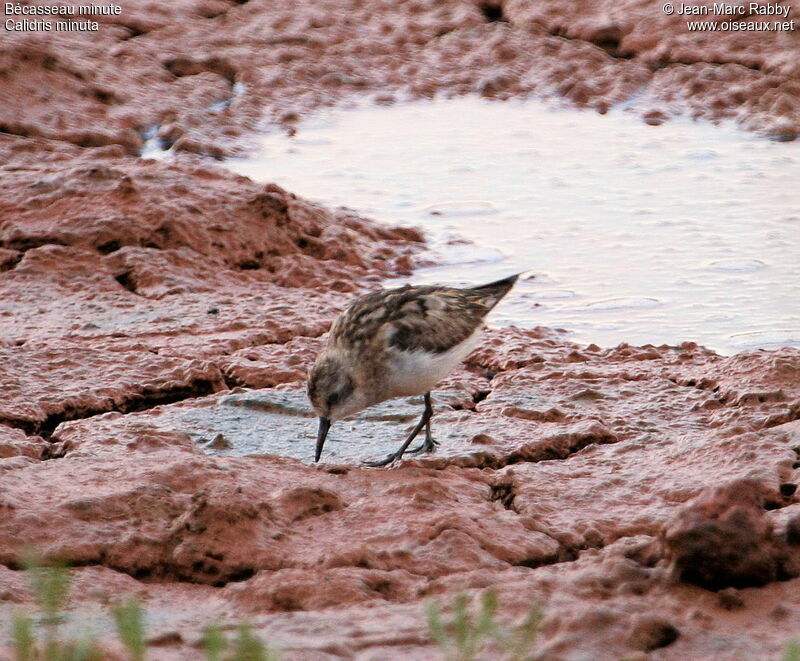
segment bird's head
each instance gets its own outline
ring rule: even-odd
[[[316,450],[315,461],[319,460],[328,430],[333,422],[359,411],[367,406],[367,401],[362,392],[357,388],[350,368],[345,360],[333,353],[323,352],[317,359],[309,374],[308,383],[308,395],[311,403],[319,418],[319,427]]]

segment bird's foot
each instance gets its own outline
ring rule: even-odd
[[[390,465],[397,461],[399,461],[403,455],[403,454],[395,452],[396,453],[389,454],[385,459],[379,460],[365,461],[361,464],[368,467],[382,467]]]
[[[410,454],[431,453],[435,451],[439,444],[438,442],[431,437],[427,437],[418,447],[408,450],[407,453]]]

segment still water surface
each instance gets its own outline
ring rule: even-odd
[[[549,326],[568,329],[574,341],[604,345],[696,341],[727,354],[755,347],[800,346],[800,144],[772,142],[734,129],[677,119],[655,128],[620,110],[603,116],[587,111],[556,109],[534,102],[486,102],[473,97],[393,106],[327,111],[298,125],[297,135],[266,134],[251,157],[226,162],[228,168],[262,182],[273,181],[293,192],[329,205],[345,205],[381,222],[422,226],[430,243],[430,259],[439,266],[419,269],[409,281],[421,283],[478,284],[529,268],[530,274],[492,315],[492,325]]]

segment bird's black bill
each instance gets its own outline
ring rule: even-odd
[[[325,441],[329,429],[331,425],[331,420],[320,416],[319,420],[319,424],[316,448],[315,462],[319,461]]]

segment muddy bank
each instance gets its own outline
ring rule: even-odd
[[[312,466],[313,420],[285,404],[302,400],[303,380],[331,320],[355,292],[381,276],[409,268],[421,241],[417,233],[376,227],[348,212],[324,210],[273,186],[261,186],[195,161],[167,164],[130,159],[116,147],[88,149],[37,140],[6,138],[2,191],[4,271],[0,274],[3,402],[0,406],[0,589],[2,618],[32,602],[20,569],[23,540],[78,567],[69,617],[109,630],[103,608],[123,592],[137,594],[150,614],[155,659],[200,658],[197,643],[207,620],[236,621],[244,615],[290,659],[432,658],[436,653],[424,619],[423,602],[492,587],[499,592],[502,618],[514,619],[536,602],[546,613],[537,649],[543,659],[609,658],[663,648],[662,658],[708,659],[719,646],[748,655],[757,644],[775,656],[800,622],[800,605],[793,596],[798,569],[795,495],[800,397],[800,351],[754,351],[726,359],[695,345],[603,348],[571,344],[558,330],[493,330],[463,368],[437,390],[439,452],[392,470],[366,470],[358,462],[386,449],[360,443],[376,424],[387,448],[411,425],[419,403],[397,402],[386,417],[360,418],[329,445],[351,443],[349,460]],[[276,457],[268,442],[258,456],[237,457],[233,429],[247,409],[244,431],[252,436],[279,405],[284,407],[283,433],[295,428],[292,458]],[[233,448],[199,442],[196,426],[204,416]],[[709,560],[730,525],[736,525],[736,546]],[[723,498],[744,479],[752,496]]]
[[[800,626],[797,473],[800,438],[800,351],[751,351],[727,359],[689,342],[676,347],[576,345],[550,328],[492,331],[466,364],[436,391],[438,452],[391,470],[366,470],[358,464],[400,438],[420,405],[412,400],[344,427],[322,466],[312,465],[313,422],[301,405],[304,376],[332,320],[354,295],[412,267],[423,237],[414,230],[380,227],[350,212],[323,208],[272,185],[261,186],[210,164],[247,143],[241,137],[265,120],[290,129],[296,118],[320,106],[369,97],[380,103],[439,94],[537,95],[602,110],[626,100],[653,122],[672,112],[735,119],[747,128],[790,138],[798,129],[796,37],[689,34],[656,4],[572,9],[548,2],[273,3],[210,0],[159,5],[129,3],[96,34],[2,34],[0,53],[0,244],[0,620],[33,604],[21,567],[23,541],[76,566],[68,622],[110,630],[106,606],[124,593],[136,594],[148,612],[153,659],[198,659],[201,629],[209,620],[250,620],[263,637],[296,660],[438,658],[424,618],[424,601],[495,588],[503,620],[519,618],[535,603],[545,612],[536,649],[537,659],[774,659]],[[183,154],[172,164],[135,157],[151,134]],[[276,410],[287,451],[276,457]],[[258,442],[257,457],[238,444]]]
[[[0,421],[34,433],[50,433],[61,420],[112,410],[125,412],[215,391],[243,382],[235,354],[244,347],[280,345],[296,337],[316,337],[326,330],[332,314],[349,300],[345,293],[387,274],[407,272],[422,237],[414,230],[378,227],[345,210],[331,212],[272,185],[262,186],[200,162],[175,165],[130,159],[117,146],[90,150],[41,141],[2,138],[0,148],[8,161],[0,185],[0,244],[8,257],[0,281],[0,349],[6,381]],[[224,364],[207,360],[225,356]]]
[[[0,51],[0,78],[3,88],[0,130],[16,135],[55,138],[83,146],[116,144],[134,155],[152,133],[180,151],[222,156],[243,145],[242,137],[260,123],[265,109],[268,121],[290,127],[297,117],[322,106],[369,96],[379,103],[438,95],[478,94],[501,99],[531,94],[601,111],[624,102],[654,124],[675,113],[715,120],[729,117],[748,129],[791,140],[800,131],[800,38],[797,31],[688,30],[687,19],[707,19],[720,24],[731,17],[665,15],[660,2],[571,4],[560,2],[446,0],[396,3],[332,0],[317,3],[213,0],[188,0],[161,6],[129,1],[119,16],[97,17],[101,26],[98,32],[32,33],[4,31]],[[749,23],[775,18],[753,14],[736,19]]]
[[[601,348],[572,344],[558,330],[493,330],[467,363],[436,392],[438,452],[389,471],[361,468],[359,458],[374,458],[375,447],[358,444],[379,423],[388,448],[412,423],[418,404],[398,402],[391,408],[412,413],[378,419],[358,418],[330,448],[351,439],[355,453],[348,460],[311,464],[314,421],[300,408],[305,373],[332,318],[352,293],[276,284],[282,273],[236,267],[245,246],[235,241],[204,253],[205,208],[230,192],[231,223],[274,233],[273,244],[315,222],[326,233],[346,222],[361,255],[393,256],[361,264],[306,254],[293,243],[277,257],[318,275],[335,266],[354,287],[358,275],[382,273],[413,256],[417,236],[357,224],[271,188],[267,192],[306,212],[282,225],[280,211],[255,214],[240,199],[266,194],[249,182],[214,171],[193,178],[199,210],[170,213],[170,231],[157,233],[145,221],[111,224],[99,221],[124,213],[128,193],[85,184],[85,161],[126,172],[145,210],[152,194],[146,174],[165,184],[190,166],[131,162],[106,151],[82,153],[59,147],[58,176],[45,150],[26,170],[37,182],[55,178],[66,192],[49,206],[15,197],[22,183],[4,189],[4,201],[23,219],[3,224],[3,241],[20,259],[1,275],[3,327],[0,535],[0,610],[3,618],[31,602],[21,567],[22,540],[77,567],[68,623],[91,621],[103,632],[112,626],[101,610],[123,593],[137,594],[149,614],[154,659],[198,659],[202,626],[209,620],[235,621],[245,617],[289,659],[438,658],[422,608],[429,598],[448,603],[459,592],[498,591],[503,619],[519,618],[535,602],[545,613],[536,650],[540,659],[616,659],[636,653],[667,659],[729,658],[725,654],[774,659],[800,624],[796,483],[800,437],[800,350],[754,351],[726,359],[696,345]],[[259,419],[284,406],[283,435],[295,424],[297,458],[275,457],[269,446],[257,456],[236,456],[235,448],[200,443],[191,424],[215,411],[213,431],[234,444],[243,406],[251,408],[244,430],[257,435]],[[151,271],[187,284],[181,289],[132,291],[114,274],[126,249],[138,250],[139,264],[169,264]],[[65,203],[59,224],[44,209]],[[81,198],[80,214],[69,216],[71,194]]]
[[[70,614],[77,620],[123,591],[137,594],[152,614],[152,636],[166,641],[154,658],[199,658],[200,618],[228,620],[245,616],[290,659],[437,658],[422,610],[426,598],[447,602],[460,591],[498,590],[503,618],[520,617],[534,601],[546,612],[536,650],[541,659],[613,659],[646,650],[663,659],[775,658],[800,623],[796,485],[800,431],[800,351],[759,351],[724,359],[695,345],[601,349],[570,344],[552,330],[492,331],[481,349],[442,387],[445,401],[434,426],[443,445],[434,456],[409,461],[397,470],[363,469],[357,463],[312,465],[313,429],[309,429],[305,458],[209,456],[175,420],[175,410],[203,411],[220,395],[186,394],[182,401],[125,413],[115,412],[62,422],[46,438],[4,426],[0,590],[4,614],[30,600],[20,568],[20,539],[79,567]],[[302,386],[302,374],[315,352],[298,346],[296,370],[279,389],[286,393]],[[100,377],[94,385],[76,385],[75,406],[108,389]],[[73,387],[68,370],[37,381]],[[9,399],[19,404],[39,394],[34,384]],[[94,365],[96,375],[113,374],[118,362]],[[370,422],[358,421],[348,431],[357,437]],[[226,356],[207,355],[210,370]],[[262,352],[265,369],[280,362]],[[51,448],[44,461],[31,449]],[[266,401],[280,393],[260,390]]]

